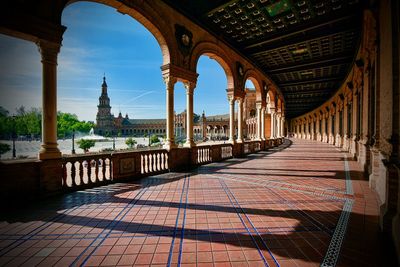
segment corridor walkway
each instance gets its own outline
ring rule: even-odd
[[[203,166],[190,173],[170,173],[146,178],[134,183],[121,183],[69,194],[37,203],[24,209],[0,214],[0,266],[52,266],[98,266],[133,266],[147,265],[158,266],[315,266],[384,266],[379,250],[377,219],[378,208],[375,196],[368,188],[368,182],[364,180],[355,162],[347,158],[346,154],[329,145],[310,141],[291,139],[278,148],[251,155],[242,159],[233,159]]]

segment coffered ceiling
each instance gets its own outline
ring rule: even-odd
[[[363,0],[299,0],[222,0],[204,1],[182,0],[163,0],[168,4],[225,41],[269,75],[279,87],[284,95],[286,103],[286,116],[290,118],[298,116],[313,109],[323,103],[338,90],[348,72],[357,52],[361,34]]]

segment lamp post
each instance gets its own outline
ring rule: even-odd
[[[75,135],[75,130],[73,130],[72,137],[72,149],[71,153],[74,154],[75,154],[75,147],[74,143]]]
[[[115,135],[113,132],[113,149],[115,152]]]
[[[12,117],[13,124],[12,139],[12,146],[13,144],[12,151],[12,156],[14,160],[16,157],[16,149],[15,145],[16,131],[16,123],[15,119],[16,121],[16,117],[14,114]]]

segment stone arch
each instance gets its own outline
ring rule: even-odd
[[[276,106],[275,99],[275,95],[276,95],[274,91],[270,89],[269,91],[268,89],[267,96],[268,96],[267,99],[268,100],[267,103],[270,109],[271,108],[275,108]]]
[[[154,37],[158,43],[161,50],[163,61],[162,65],[165,65],[175,61],[174,49],[170,49],[173,47],[173,39],[167,38],[170,36],[175,36],[167,26],[164,26],[169,24],[162,20],[162,16],[157,10],[148,8],[146,11],[142,10],[138,10],[123,3],[117,0],[71,0],[66,2],[62,9],[60,13],[60,24],[62,14],[65,8],[70,5],[79,2],[91,2],[101,4],[114,8],[119,12],[124,15],[128,15],[138,22],[148,30]]]
[[[260,79],[258,74],[252,69],[247,69],[244,75],[244,85],[246,81],[249,80],[254,84],[256,92],[256,101],[265,101],[265,95],[264,91],[262,87],[261,79]]]
[[[190,68],[193,72],[197,73],[197,66],[199,58],[203,55],[209,56],[212,59],[216,60],[220,64],[224,71],[226,75],[227,79],[227,88],[234,88],[235,85],[233,72],[232,69],[233,64],[229,61],[229,57],[223,50],[223,49],[216,44],[209,42],[200,42],[193,48],[190,59]]]

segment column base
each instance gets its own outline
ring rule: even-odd
[[[184,143],[184,147],[188,148],[192,148],[192,147],[196,146],[196,145],[193,140],[187,140],[185,144]]]
[[[42,144],[42,146],[39,152],[38,157],[40,160],[55,159],[60,159],[62,156],[62,154],[58,148],[58,144],[56,143],[52,143],[54,144]]]
[[[245,141],[242,139],[238,139],[237,138],[236,143],[243,143]],[[229,140],[229,142],[230,142],[230,141]]]
[[[175,142],[167,141],[163,146],[164,149],[169,150],[173,149],[178,147],[177,144],[173,143]]]

